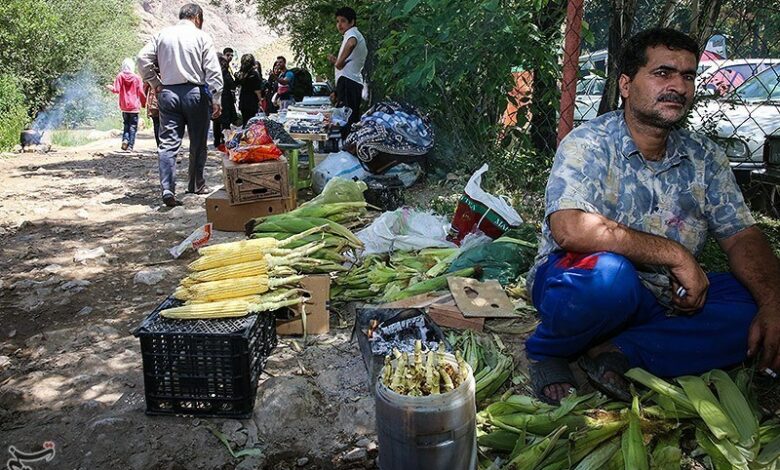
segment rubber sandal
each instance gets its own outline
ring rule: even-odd
[[[623,378],[624,385],[623,386],[605,381],[603,376],[607,372],[612,372],[617,374],[622,378],[625,373],[630,367],[628,360],[622,353],[613,351],[600,354],[594,358],[583,356],[579,359],[578,363],[586,374],[590,382],[596,389],[610,397],[623,401],[630,402],[632,398],[626,379]]]
[[[529,364],[529,372],[532,390],[538,399],[548,404],[559,406],[560,402],[550,398],[544,393],[544,389],[550,385],[567,383],[573,386],[576,385],[576,380],[569,366],[568,361],[564,358],[549,358]]]

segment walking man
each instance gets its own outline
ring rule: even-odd
[[[189,130],[190,150],[188,192],[202,195],[208,191],[205,183],[204,170],[207,157],[207,139],[210,120],[218,118],[221,113],[221,95],[223,87],[222,71],[218,61],[212,38],[201,30],[203,22],[203,10],[196,4],[187,4],[182,7],[179,14],[180,21],[175,25],[164,29],[150,40],[139,54],[138,61],[143,79],[157,89],[161,124],[159,154],[160,178],[163,202],[170,207],[182,204],[175,198],[175,173],[176,157],[181,145],[185,127]],[[155,65],[159,66],[159,78],[155,73]]]

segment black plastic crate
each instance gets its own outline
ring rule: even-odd
[[[179,301],[169,297],[153,311],[134,332],[141,342],[147,415],[190,415],[245,418],[252,414],[259,376],[277,342],[275,316],[271,314],[252,314],[242,318],[205,320],[170,320],[159,315],[161,310],[181,305]]]

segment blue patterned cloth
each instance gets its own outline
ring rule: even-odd
[[[380,153],[404,156],[417,156],[426,154],[431,150],[434,144],[434,134],[429,118],[410,105],[391,101],[376,103],[362,117],[359,123],[354,124],[346,141],[347,146],[355,145],[357,152],[357,157],[364,162],[369,162]]]
[[[656,163],[644,159],[629,133],[622,111],[615,111],[596,118],[573,130],[559,145],[546,190],[546,209],[539,252],[528,277],[528,289],[531,293],[536,270],[547,260],[549,254],[560,249],[552,237],[548,221],[551,214],[559,210],[576,209],[596,213],[636,230],[664,237],[679,242],[698,257],[710,232],[716,239],[723,239],[753,225],[755,221],[745,203],[724,151],[708,138],[680,129],[673,130],[668,137],[665,157]],[[671,305],[668,272],[662,267],[643,267],[639,274],[645,284],[665,306]]]

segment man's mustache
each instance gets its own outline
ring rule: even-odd
[[[658,96],[658,102],[671,102],[681,104],[683,105],[687,103],[687,100],[685,96],[672,92]]]

